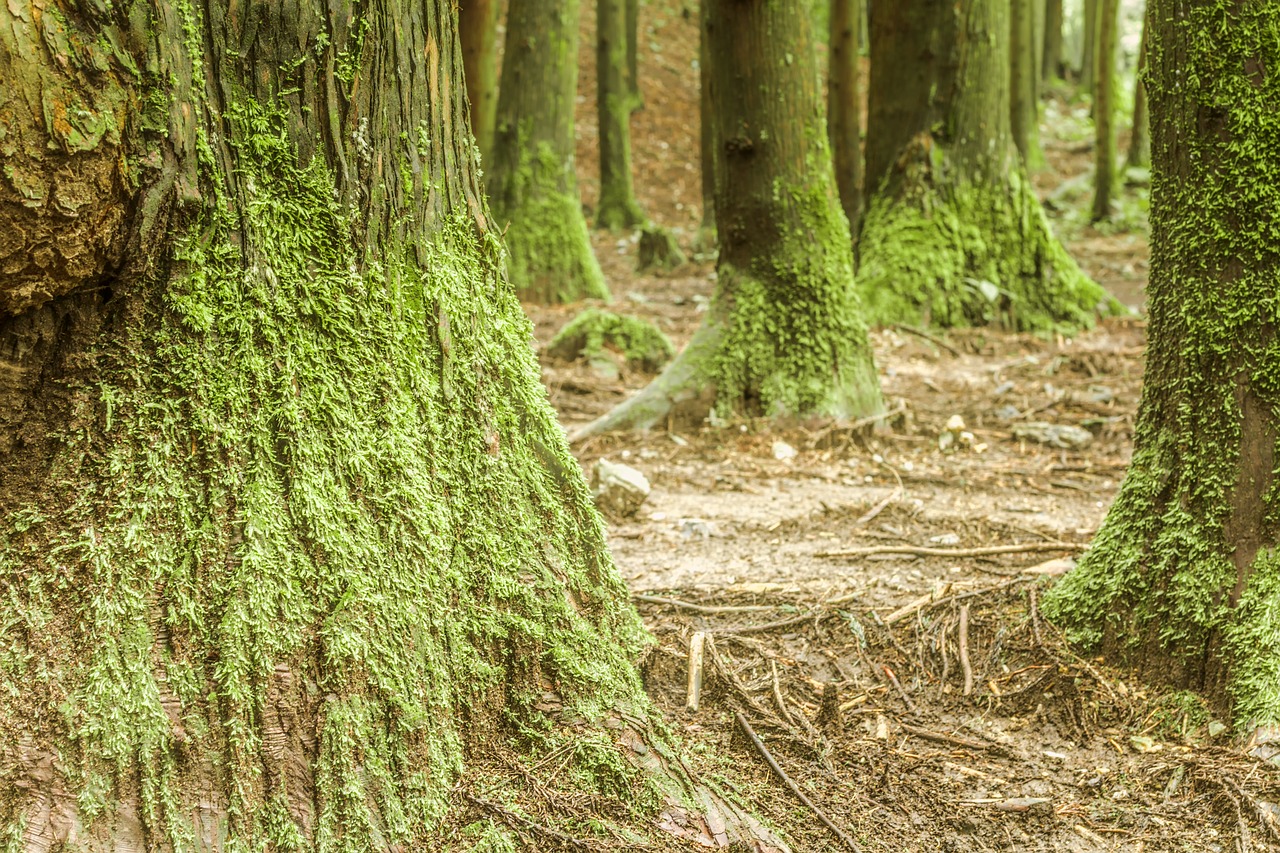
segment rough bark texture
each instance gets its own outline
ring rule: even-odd
[[[580,437],[612,428],[646,427],[669,418],[701,420],[712,409],[720,415],[860,416],[881,410],[882,404],[867,337],[853,289],[850,234],[839,204],[829,150],[809,17],[772,0],[707,0],[704,23],[715,95],[714,132],[720,143],[716,165],[716,212],[720,241],[717,284],[706,321],[676,360],[646,389],[579,433]]]
[[[760,835],[687,777],[642,722],[650,714],[631,662],[645,640],[605,548],[603,529],[541,387],[527,321],[502,275],[502,245],[484,210],[465,113],[461,58],[449,0],[363,4],[219,2],[92,7],[12,0],[0,7],[0,74],[7,164],[23,164],[57,204],[63,187],[79,187],[82,217],[119,205],[105,272],[40,267],[52,286],[21,291],[0,310],[0,835],[6,851],[265,850],[441,850],[433,831],[455,805],[454,783],[490,749],[567,748],[577,781],[652,817],[661,803],[692,835],[705,834],[679,803],[707,804],[710,825],[730,817],[724,844]],[[82,238],[82,218],[18,204],[0,234],[23,243],[44,227],[52,244]],[[116,168],[127,181],[101,183]]]
[[[1066,627],[1070,639],[1140,668],[1155,679],[1208,690],[1217,699],[1231,702],[1240,726],[1280,724],[1280,486],[1275,475],[1280,427],[1280,351],[1275,308],[1280,269],[1280,74],[1277,0],[1152,0],[1148,52],[1153,164],[1149,348],[1133,458],[1125,482],[1091,551],[1052,593],[1046,610]]]
[[[1014,328],[1040,330],[1089,326],[1101,308],[1119,307],[1082,273],[1052,233],[1014,146],[1010,128],[1008,5],[995,0],[925,0],[911,4],[882,1],[873,5],[866,185],[877,189],[869,198],[859,243],[860,263],[857,285],[870,321],[969,325],[998,321]]]
[[[1134,101],[1131,136],[1125,164],[1130,167],[1145,168],[1150,166],[1151,158],[1150,132],[1146,88],[1144,81],[1147,73],[1147,50],[1148,28],[1147,22],[1144,18],[1134,85]]]
[[[1040,168],[1043,164],[1043,155],[1040,148],[1038,118],[1038,73],[1035,18],[1033,7],[1041,0],[1010,0],[1010,99],[1011,131],[1015,145],[1028,169]]]
[[[842,206],[853,234],[857,235],[862,205],[861,89],[858,43],[858,29],[863,13],[861,0],[831,0],[829,29],[828,126],[837,184]]]
[[[1095,130],[1095,183],[1091,219],[1095,222],[1110,219],[1115,179],[1116,159],[1115,105],[1116,85],[1116,57],[1118,45],[1119,0],[1097,0],[1099,20],[1097,42],[1095,47],[1096,63],[1094,79],[1095,85],[1093,110]]]
[[[630,118],[636,103],[628,68],[627,0],[597,0],[597,110],[599,135],[600,194],[596,217],[598,227],[610,229],[634,228],[647,220],[634,196],[631,168],[631,145]]]
[[[1045,0],[1045,24],[1041,71],[1042,80],[1046,82],[1061,78],[1063,74],[1063,61],[1062,57],[1063,43],[1063,0]]]
[[[602,272],[592,252],[586,220],[582,212],[574,168],[574,110],[576,95],[579,0],[510,0],[495,131],[494,151],[486,182],[495,218],[505,230],[511,279],[522,299],[545,303],[569,302],[585,298],[609,299]]]
[[[458,5],[459,27],[472,129],[483,161],[487,160],[492,149],[497,101],[497,58],[496,54],[497,24],[502,0],[460,0]]]

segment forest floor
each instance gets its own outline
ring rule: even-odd
[[[575,448],[586,472],[602,457],[632,465],[648,476],[653,491],[636,516],[608,528],[614,558],[658,644],[644,667],[648,689],[682,739],[693,768],[784,831],[797,852],[850,849],[786,788],[734,721],[740,711],[790,779],[864,851],[1239,851],[1277,849],[1280,785],[1275,769],[1247,758],[1194,695],[1162,691],[1075,654],[1036,609],[1039,596],[1093,537],[1125,473],[1142,375],[1146,324],[1139,314],[1068,339],[1047,339],[990,330],[933,332],[934,341],[902,329],[873,330],[872,340],[887,404],[899,413],[876,433],[831,423],[776,425],[756,420],[691,430],[603,436]],[[646,3],[639,42],[646,108],[635,115],[635,184],[649,216],[676,230],[686,251],[701,216],[697,140],[696,5]],[[1127,189],[1113,224],[1099,230],[1086,225],[1091,151],[1086,108],[1055,100],[1046,111],[1043,135],[1048,167],[1035,177],[1060,234],[1083,268],[1129,305],[1140,310],[1148,265],[1143,188]],[[682,346],[698,325],[713,286],[713,261],[698,258],[667,277],[637,275],[634,235],[596,233],[595,246],[615,296],[614,310],[651,320]],[[567,429],[603,414],[652,378],[623,369],[617,377],[543,355],[543,376]],[[588,10],[583,31],[578,173],[588,209],[596,189],[592,22]],[[710,634],[705,693],[696,712],[685,709],[690,642],[696,631]],[[1093,439],[1080,448],[1052,448],[1025,434],[1035,422],[1084,427]],[[542,345],[583,306],[528,307]],[[957,414],[981,444],[943,453],[938,438]],[[1013,546],[1013,554],[973,555],[990,546]]]

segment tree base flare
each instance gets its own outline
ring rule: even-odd
[[[859,246],[860,264],[856,286],[869,321],[874,325],[901,323],[943,326],[972,326],[996,323],[1013,329],[1040,332],[1071,331],[1092,326],[1100,315],[1120,314],[1125,310],[1099,286],[1082,273],[1054,235],[1022,167],[997,182],[948,177],[946,159],[932,141],[913,156],[906,156],[868,209]]]

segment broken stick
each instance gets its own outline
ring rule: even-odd
[[[931,556],[961,558],[1047,551],[1084,551],[1089,547],[1085,544],[1036,542],[1023,544],[965,548],[935,548],[907,545],[870,546],[836,551],[817,552],[814,556],[826,558],[837,558],[867,556],[883,554],[902,554],[920,556]]]
[[[698,631],[693,634],[690,644],[687,686],[687,694],[686,709],[691,712],[696,712],[699,707],[704,665],[704,645],[707,637],[706,632]]]

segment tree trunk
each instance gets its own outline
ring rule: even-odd
[[[628,71],[627,0],[597,0],[597,108],[599,135],[600,195],[597,213],[597,226],[608,229],[631,229],[647,220],[635,198],[632,181],[630,120],[635,100]]]
[[[852,234],[857,234],[861,208],[862,160],[860,107],[861,101],[861,87],[857,38],[859,22],[862,16],[861,0],[831,0],[829,25],[828,129],[840,199]]]
[[[497,100],[497,75],[496,32],[501,0],[460,0],[458,8],[460,37],[472,128],[483,162],[487,162],[492,149]]]
[[[1091,550],[1051,593],[1046,610],[1067,628],[1069,638],[1163,682],[1206,690],[1222,705],[1231,704],[1240,727],[1280,724],[1280,497],[1277,492],[1277,444],[1280,440],[1280,386],[1276,381],[1280,344],[1273,310],[1280,271],[1280,87],[1280,43],[1275,36],[1275,0],[1252,0],[1227,6],[1207,0],[1151,0],[1147,82],[1152,132],[1151,262],[1147,366],[1131,466]]]
[[[506,233],[510,279],[523,300],[545,303],[570,302],[585,298],[609,299],[609,294],[592,248],[574,173],[574,119],[576,97],[579,0],[510,0],[495,131],[494,151],[486,183],[495,217]]]
[[[1147,49],[1148,29],[1147,20],[1144,16],[1134,87],[1134,102],[1130,142],[1127,154],[1127,167],[1145,168],[1150,166],[1151,160],[1150,134],[1146,90],[1144,79],[1147,73]]]
[[[0,589],[0,832],[6,850],[442,850],[441,825],[480,822],[493,837],[505,832],[463,802],[472,784],[503,784],[480,767],[496,749],[575,756],[574,797],[594,778],[633,832],[653,834],[659,806],[694,836],[707,835],[679,804],[703,797],[643,721],[652,714],[632,664],[646,639],[606,552],[603,528],[541,386],[527,320],[502,277],[502,243],[485,210],[466,120],[463,67],[450,0],[385,1],[372,9],[306,0],[250,6],[225,0],[129,7],[12,0],[0,7],[0,115],[5,116],[6,175],[0,199]],[[729,837],[761,837],[748,818],[713,799],[707,824],[730,818]]]
[[[1097,0],[1099,17],[1098,36],[1096,45],[1095,88],[1093,108],[1095,131],[1095,189],[1092,208],[1092,221],[1097,222],[1110,219],[1115,177],[1116,158],[1115,107],[1115,83],[1119,4],[1118,0]]]
[[[1028,169],[1035,169],[1043,166],[1043,156],[1040,150],[1038,124],[1038,98],[1037,93],[1038,67],[1035,61],[1036,51],[1034,5],[1041,0],[1010,0],[1010,54],[1011,130],[1014,143]]]
[[[1095,47],[1100,19],[1098,6],[1101,0],[1084,0],[1082,16],[1082,46],[1079,78],[1079,87],[1081,92],[1092,93],[1094,89],[1094,76],[1096,68]]]
[[[1100,306],[1119,307],[1081,272],[1052,233],[1014,147],[1010,127],[1008,6],[996,0],[934,0],[906,3],[879,0],[873,5],[866,184],[876,188],[868,202],[859,243],[860,265],[857,286],[872,322],[899,322],[968,325],[999,321],[1018,329],[1048,330],[1091,325]]]
[[[816,415],[857,418],[883,408],[865,329],[854,293],[850,234],[839,204],[829,152],[810,19],[773,0],[706,0],[705,27],[714,93],[714,132],[719,144],[715,185],[720,244],[716,287],[707,319],[684,350],[654,382],[636,396],[579,432],[578,437],[616,428],[645,427],[670,419],[701,421],[711,410],[720,415]]]
[[[1063,0],[1045,0],[1045,26],[1041,73],[1043,81],[1047,83],[1063,77]]]
[[[700,0],[699,78],[700,86],[700,171],[703,210],[701,222],[695,244],[696,251],[709,253],[713,251],[717,243],[715,209],[715,182],[718,145],[715,134],[714,107],[714,82],[711,77],[707,29],[708,0]]]
[[[632,108],[633,112],[640,109],[644,104],[638,78],[638,38],[639,0],[625,0],[626,8],[627,87],[632,97]]]

